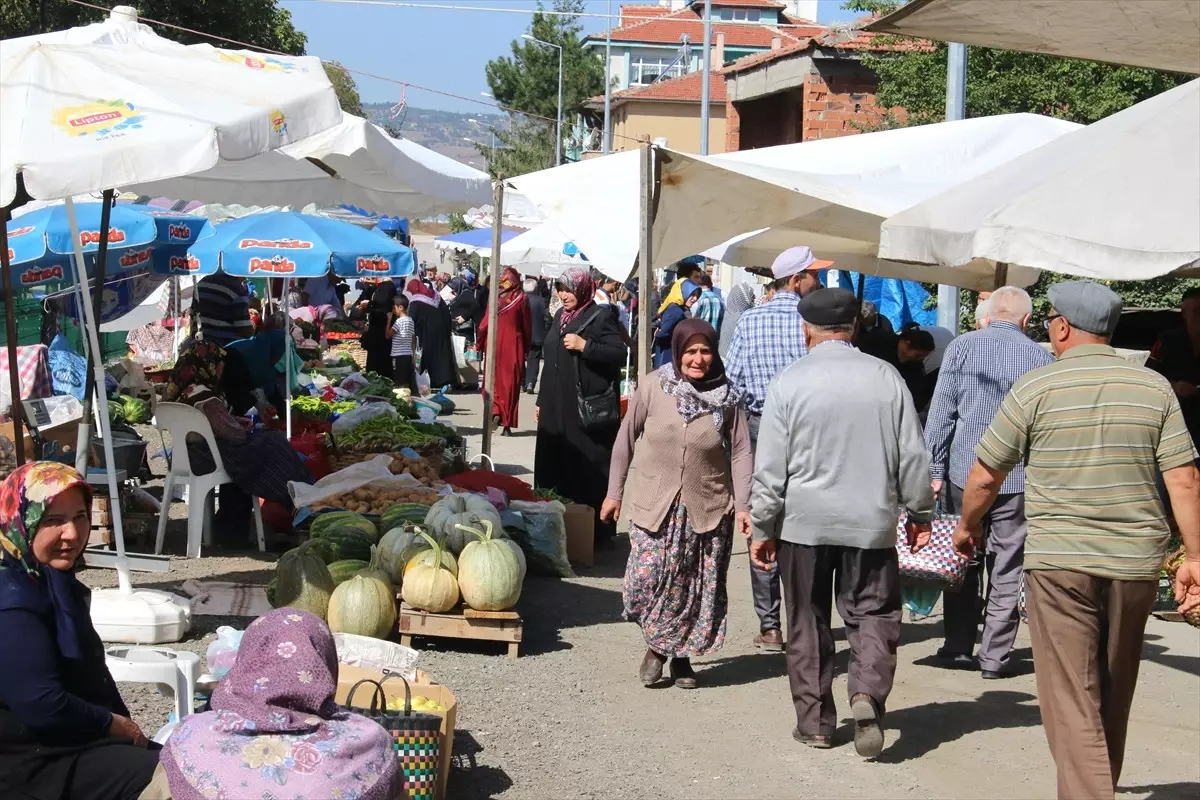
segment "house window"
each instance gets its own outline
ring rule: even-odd
[[[681,63],[671,65],[675,58],[674,54],[662,56],[636,56],[631,60],[630,85],[646,85],[655,81],[660,75],[668,78],[679,77],[685,74],[685,65]]]

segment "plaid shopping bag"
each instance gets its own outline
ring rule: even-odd
[[[929,544],[917,553],[912,553],[908,547],[904,526],[908,516],[902,509],[897,526],[897,546],[900,576],[905,583],[933,584],[944,589],[957,589],[963,584],[968,562],[957,553],[953,546],[953,534],[959,522],[959,516],[941,514],[939,505],[932,524],[932,531]]]
[[[392,674],[385,677],[383,682],[392,677],[400,678],[405,683],[405,706],[403,711],[387,710],[385,694],[380,682],[369,679],[359,680],[350,690],[343,708],[374,720],[392,735],[393,747],[403,771],[406,796],[412,800],[435,800],[438,792],[441,737],[440,730],[442,719],[439,715],[412,711],[411,688],[402,676]],[[375,687],[369,708],[353,707],[353,696],[358,687],[366,682]]]

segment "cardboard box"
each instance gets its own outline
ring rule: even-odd
[[[47,441],[53,441],[58,442],[58,451],[61,456],[75,451],[79,420],[73,420],[53,427],[46,427],[39,430],[40,435]],[[24,438],[26,460],[35,460],[39,457],[34,455],[34,443],[26,427]],[[15,443],[14,428],[14,423],[10,421],[0,424],[0,435]]]
[[[417,669],[415,680],[409,682],[412,695],[422,695],[445,707],[440,732],[439,797],[447,800],[447,787],[452,755],[456,722],[457,704],[455,696],[447,687],[434,683],[427,673]],[[351,689],[360,679],[370,679],[382,682],[384,675],[379,671],[339,664],[338,681],[335,700],[338,704],[345,704]],[[382,683],[387,699],[395,697],[403,701],[405,694],[404,682],[395,676]],[[370,708],[372,686],[362,686],[355,695],[355,706]]]
[[[595,511],[589,505],[575,504],[566,504],[564,518],[566,530],[566,548],[569,562],[574,565],[589,567],[594,565]]]

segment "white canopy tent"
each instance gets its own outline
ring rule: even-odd
[[[573,249],[571,239],[551,222],[546,222],[519,235],[501,245],[501,265],[515,267],[521,274],[537,277],[557,278],[568,268],[577,266],[590,267],[590,263],[582,258],[583,254],[577,249],[570,255],[564,251]]]
[[[893,216],[881,226],[880,257],[956,267],[982,259],[1087,277],[1106,279],[1148,279],[1190,267],[1196,271],[1200,257],[1200,79],[1161,94],[1058,139]]]
[[[890,33],[997,48],[1041,53],[1195,74],[1200,73],[1200,0],[914,0],[865,28],[870,31]]]
[[[271,206],[313,202],[322,205],[351,204],[386,214],[421,217],[462,210],[491,197],[491,181],[487,174],[407,140],[392,138],[380,128],[354,115],[345,115],[340,125],[273,152],[235,163],[221,162],[209,170],[165,181],[129,185],[122,188],[143,194],[195,198],[208,202]]]
[[[665,266],[699,251],[742,267],[764,267],[786,247],[807,243],[823,258],[835,258],[842,267],[891,277],[948,282],[967,287],[991,288],[995,265],[981,262],[959,270],[876,262],[880,224],[886,217],[989,170],[1079,127],[1075,124],[1027,113],[944,123],[704,157],[663,150],[653,231],[654,266]],[[631,273],[638,253],[640,164],[638,152],[621,153],[513,178],[508,182],[529,197],[604,273],[624,278]],[[1032,284],[1037,274],[1016,272],[1009,279]]]

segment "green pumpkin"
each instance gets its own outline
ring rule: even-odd
[[[464,603],[472,609],[483,611],[503,611],[513,608],[520,596],[524,569],[510,542],[494,537],[490,520],[483,520],[483,530],[468,526],[458,525],[464,532],[477,538],[466,545],[460,555],[458,578],[460,590]]]
[[[349,579],[334,589],[328,605],[328,619],[330,631],[384,639],[391,633],[396,621],[396,609],[394,593],[389,583],[359,574]]]
[[[379,566],[389,574],[392,583],[398,586],[402,585],[405,566],[416,555],[429,547],[420,537],[421,529],[414,525],[392,528],[381,539],[377,547]]]
[[[292,607],[308,611],[325,619],[330,598],[334,588],[334,582],[329,570],[319,555],[305,543],[282,554],[276,568],[276,578],[275,599],[277,607]]]

